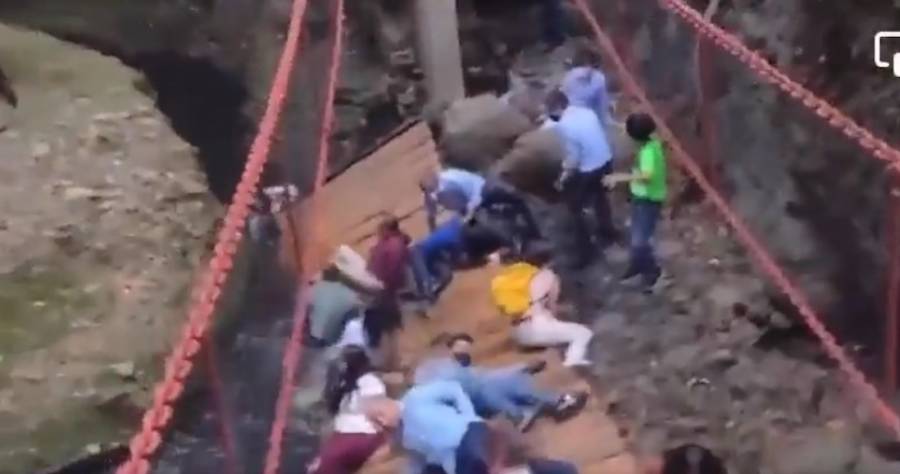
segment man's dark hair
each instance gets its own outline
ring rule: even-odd
[[[662,474],[728,474],[722,461],[709,450],[701,446],[694,444],[686,444],[664,452]]]
[[[635,113],[628,116],[626,120],[626,131],[631,138],[639,142],[644,142],[648,141],[656,130],[656,124],[652,117],[644,113]]]
[[[577,50],[576,50],[572,60],[573,65],[577,67],[592,67],[596,68],[601,66],[601,59],[600,55],[592,45],[586,43],[578,46]]]
[[[399,225],[399,219],[391,213],[386,213],[382,215],[382,219],[379,224],[379,229],[384,232],[398,232],[400,228]]]
[[[553,244],[544,240],[530,242],[522,258],[525,262],[538,267],[542,267],[547,264],[552,260],[554,252]]]
[[[454,333],[447,338],[446,343],[446,347],[450,348],[458,341],[468,342],[470,344],[474,344],[474,338],[467,333]]]
[[[563,110],[568,107],[569,101],[566,95],[559,89],[555,88],[548,93],[545,99],[545,106],[548,111]]]

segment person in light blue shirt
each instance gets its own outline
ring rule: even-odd
[[[596,52],[589,47],[582,47],[577,51],[573,60],[573,66],[566,74],[563,79],[561,89],[568,99],[570,104],[591,109],[596,113],[604,127],[609,126],[612,122],[610,111],[611,105],[605,76],[599,68],[599,58]]]
[[[420,181],[420,186],[425,196],[425,205],[429,227],[433,232],[437,226],[437,214],[440,206],[459,215],[467,223],[478,221],[479,225],[492,230],[496,233],[507,238],[505,245],[519,251],[531,240],[540,238],[540,229],[525,200],[514,188],[494,175],[488,179],[476,173],[456,168],[446,168],[436,173],[427,175]]]
[[[556,185],[563,193],[573,219],[578,246],[577,262],[580,267],[590,263],[594,256],[594,234],[603,246],[609,245],[617,239],[618,234],[613,225],[610,205],[606,189],[602,183],[604,178],[612,172],[612,151],[606,136],[605,130],[596,114],[592,110],[582,106],[571,104],[565,94],[559,90],[554,90],[548,94],[546,107],[550,116],[560,116],[554,128],[562,139],[565,150],[565,158],[563,164],[563,171]],[[589,229],[584,213],[586,207],[591,209],[596,219],[596,232]]]
[[[482,418],[477,415],[470,400],[459,383],[451,381],[436,381],[412,387],[402,399],[401,423],[399,436],[401,444],[408,454],[410,474],[421,474],[428,465],[442,468],[446,474],[489,474],[488,447],[488,429]]]
[[[420,184],[425,197],[425,205],[430,229],[434,230],[436,226],[437,211],[439,207],[444,207],[465,217],[471,216],[482,203],[482,194],[486,181],[481,175],[461,169],[447,168],[433,175],[426,176]]]

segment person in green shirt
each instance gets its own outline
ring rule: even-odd
[[[607,176],[603,183],[610,188],[618,184],[629,183],[631,195],[632,210],[631,221],[630,261],[628,269],[622,277],[622,281],[630,281],[641,275],[646,292],[651,292],[662,274],[654,254],[652,239],[667,193],[667,167],[664,149],[661,141],[655,136],[656,124],[648,114],[636,113],[629,116],[626,121],[626,132],[639,145],[633,170],[629,173],[618,173]]]

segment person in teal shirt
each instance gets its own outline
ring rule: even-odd
[[[629,183],[632,203],[630,253],[630,261],[628,269],[622,277],[622,281],[630,281],[640,276],[646,292],[652,292],[660,278],[661,270],[656,260],[652,244],[652,240],[667,194],[667,167],[666,158],[662,142],[655,136],[656,124],[648,114],[636,113],[629,116],[626,121],[626,133],[639,144],[634,167],[631,173],[613,174],[604,179],[604,183],[608,188],[623,183]]]

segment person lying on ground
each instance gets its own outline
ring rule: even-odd
[[[559,115],[560,119],[554,127],[564,145],[565,155],[562,166],[562,171],[558,179],[557,188],[561,191],[569,209],[574,227],[577,244],[577,261],[580,267],[589,264],[595,256],[594,242],[598,241],[605,246],[615,242],[618,235],[612,221],[612,214],[607,190],[602,185],[602,179],[612,172],[612,150],[600,121],[590,109],[570,103],[564,94],[557,89],[549,93],[547,99],[547,108],[550,115]],[[584,211],[586,207],[594,214],[596,230],[591,230]]]
[[[667,193],[666,173],[667,169],[665,153],[662,143],[655,135],[656,125],[653,119],[647,114],[640,113],[630,115],[626,121],[626,133],[639,144],[632,173],[612,174],[604,178],[604,184],[610,188],[623,183],[630,184],[632,213],[631,218],[630,261],[628,268],[621,278],[624,283],[640,276],[645,292],[652,292],[660,278],[662,272],[655,258],[652,241]]]
[[[366,412],[366,402],[386,397],[386,386],[376,375],[365,350],[361,347],[352,345],[343,348],[339,357],[330,367],[323,396],[328,411],[334,416],[332,433],[321,444],[318,455],[309,468],[309,472],[315,474],[348,474],[358,471],[383,443],[385,439],[384,421],[382,416],[376,423]]]
[[[511,319],[513,340],[522,347],[548,347],[567,345],[563,363],[567,367],[591,365],[586,354],[593,335],[592,331],[586,326],[571,322],[562,321],[557,318],[560,287],[559,277],[549,266],[552,255],[552,248],[544,241],[538,245],[534,245],[525,257],[505,266],[492,281],[491,288],[493,300],[500,310]]]
[[[685,444],[669,450],[664,453],[661,459],[648,460],[643,463],[641,474],[728,474],[724,462],[707,448],[694,444]]]
[[[459,382],[471,400],[479,416],[490,419],[500,414],[514,423],[521,431],[527,431],[540,415],[550,415],[558,422],[562,422],[578,414],[585,404],[588,396],[584,393],[560,393],[539,389],[532,376],[546,365],[542,360],[527,364],[518,364],[497,368],[471,367],[471,345],[474,340],[469,334],[461,333],[437,339],[428,358],[417,369],[414,376],[414,383],[427,383],[433,380],[451,380]]]
[[[433,303],[450,282],[455,268],[484,262],[488,255],[502,248],[508,241],[490,228],[483,226],[477,221],[463,222],[460,217],[455,216],[440,225],[426,237],[412,245],[410,255],[414,278],[419,295],[423,299]]]
[[[326,347],[335,344],[340,338],[348,321],[360,315],[367,302],[383,289],[382,283],[367,271],[364,259],[347,246],[340,246],[329,266],[321,273],[320,277],[310,288],[309,304],[307,310],[307,344],[316,347]]]
[[[501,235],[508,234],[510,241],[509,246],[520,250],[530,240],[540,238],[540,230],[526,202],[513,187],[505,183],[498,177],[485,177],[469,171],[453,168],[448,168],[443,170],[426,174],[419,183],[425,197],[425,206],[430,230],[435,228],[438,210],[444,208],[460,215],[465,223],[476,218],[482,225],[496,228]]]
[[[495,472],[502,474],[579,474],[576,466],[569,462],[545,458],[536,454],[532,446],[519,430],[502,420],[489,422],[491,433],[491,457]]]
[[[478,416],[470,400],[458,382],[439,380],[413,386],[401,400],[402,414],[400,425],[400,441],[407,454],[410,473],[421,474],[428,466],[439,467],[447,474],[489,474],[488,429],[483,419]]]

